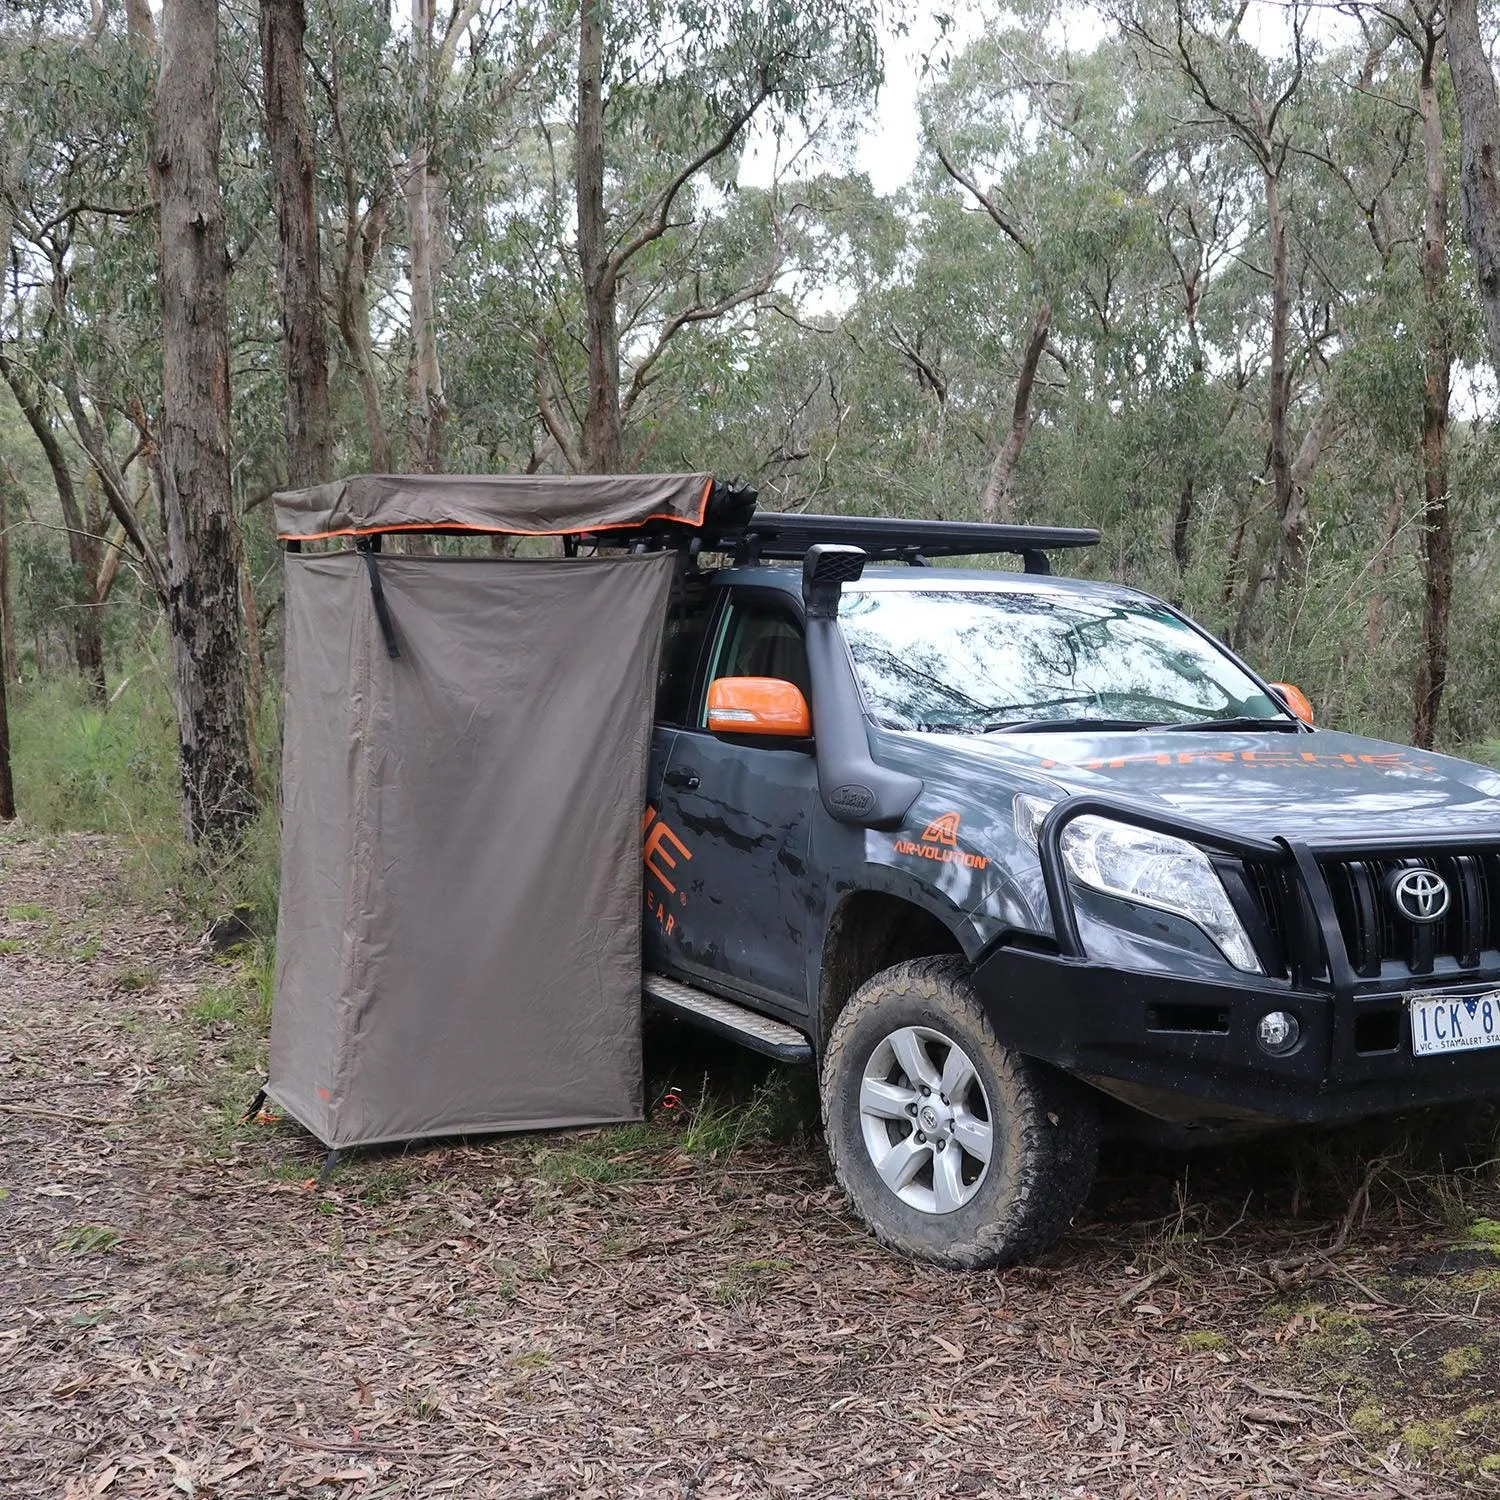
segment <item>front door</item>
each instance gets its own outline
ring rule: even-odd
[[[811,875],[808,859],[811,819],[818,802],[816,765],[810,742],[711,734],[706,727],[705,693],[700,693],[689,723],[672,738],[657,800],[648,811],[645,835],[646,873],[648,943],[668,968],[732,993],[737,990],[798,1015],[806,1012],[809,949],[822,929],[821,888]],[[704,683],[726,676],[780,677],[808,692],[808,673],[800,619],[782,595],[737,590],[718,626]]]

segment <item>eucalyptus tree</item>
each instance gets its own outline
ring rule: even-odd
[[[0,370],[51,472],[74,582],[71,615],[75,662],[98,702],[106,697],[101,613],[116,580],[126,539],[134,546],[153,588],[165,578],[144,556],[139,509],[129,489],[140,489],[144,428],[138,375],[155,361],[140,361],[139,289],[152,275],[151,208],[143,187],[138,122],[148,88],[146,70],[118,31],[91,24],[87,12],[17,5],[0,26],[0,90],[4,94],[3,158],[0,162],[0,216],[5,221],[9,276],[0,297]]]
[[[1297,215],[1287,200],[1299,162],[1297,147],[1304,127],[1302,105],[1314,52],[1306,34],[1307,6],[1295,2],[1288,10],[1287,48],[1276,53],[1256,45],[1241,33],[1245,10],[1213,0],[1139,0],[1117,13],[1123,30],[1150,56],[1179,73],[1195,104],[1194,116],[1183,118],[1181,128],[1209,131],[1222,146],[1243,152],[1260,179],[1264,261],[1258,265],[1268,287],[1265,415],[1276,527],[1255,548],[1245,576],[1236,636],[1247,637],[1263,583],[1273,580],[1278,592],[1301,574],[1312,529],[1309,495],[1313,474],[1334,427],[1337,409],[1326,381],[1332,330],[1326,324],[1297,327],[1295,316],[1309,273],[1316,277],[1316,260],[1305,252],[1293,257]],[[1300,386],[1315,400],[1298,439],[1293,421]]]
[[[571,161],[584,380],[575,392],[558,339],[544,335],[538,358],[537,407],[569,468],[610,473],[625,465],[624,432],[637,404],[656,381],[669,348],[684,330],[718,321],[770,295],[782,267],[783,237],[776,198],[768,198],[759,253],[741,260],[739,274],[724,282],[696,274],[733,185],[730,174],[754,121],[773,132],[816,130],[823,112],[842,110],[871,95],[880,75],[876,32],[882,9],[872,0],[814,0],[801,6],[736,4],[706,8],[692,0],[587,0],[579,6]]]

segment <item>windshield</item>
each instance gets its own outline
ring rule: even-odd
[[[1147,600],[1122,600],[1040,589],[861,590],[845,588],[839,616],[867,702],[879,722],[894,729],[978,732],[1082,726],[1137,728],[1238,720],[1289,722],[1287,715],[1231,658],[1164,606]]]

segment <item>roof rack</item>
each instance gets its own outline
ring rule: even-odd
[[[861,547],[872,561],[895,561],[917,566],[929,566],[933,558],[996,554],[1019,555],[1028,574],[1051,573],[1047,552],[1091,546],[1100,542],[1100,531],[1093,529],[838,515],[765,512],[752,510],[754,492],[723,487],[701,528],[689,533],[680,527],[654,527],[637,535],[628,545],[638,552],[683,547],[693,560],[701,553],[716,552],[732,556],[740,566],[772,561],[800,561],[813,545],[832,543]],[[619,539],[586,535],[570,539],[572,552],[581,544],[619,545]]]
[[[916,566],[928,565],[933,558],[993,554],[1020,555],[1028,572],[1050,573],[1046,552],[1095,545],[1100,539],[1099,531],[1089,528],[1069,528],[812,514],[755,513],[733,546],[737,562],[800,560],[811,546],[826,542],[860,546],[872,561],[903,561]]]

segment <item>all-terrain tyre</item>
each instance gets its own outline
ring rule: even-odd
[[[851,997],[828,1037],[821,1072],[821,1100],[827,1143],[837,1181],[880,1243],[907,1255],[956,1269],[1003,1265],[1035,1255],[1063,1235],[1092,1185],[1097,1158],[1098,1115],[1088,1091],[1059,1071],[1003,1048],[991,1031],[962,959],[941,956],[905,962],[880,972]]]

